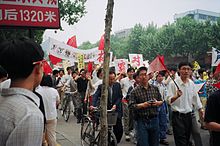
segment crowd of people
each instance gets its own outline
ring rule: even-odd
[[[118,114],[116,125],[112,127],[118,143],[121,141],[123,134],[125,134],[125,140],[133,142],[138,146],[150,146],[169,145],[166,134],[173,135],[176,146],[203,146],[199,128],[210,130],[210,146],[220,146],[220,117],[218,113],[220,106],[220,102],[219,98],[220,92],[213,84],[219,82],[220,77],[219,73],[215,74],[210,74],[208,79],[203,77],[205,69],[200,69],[195,73],[191,64],[187,62],[180,62],[178,67],[174,66],[169,67],[168,70],[148,73],[147,67],[140,67],[136,70],[130,66],[125,73],[116,74],[114,66],[109,69],[108,100],[107,109],[116,111]],[[44,58],[44,53],[40,45],[29,39],[23,38],[3,42],[0,45],[0,127],[0,145],[34,146],[43,145],[56,146],[57,109],[61,109],[64,93],[68,91],[71,95],[74,108],[74,114],[77,119],[77,123],[82,123],[82,116],[100,105],[100,101],[102,88],[102,80],[104,72],[102,66],[97,65],[91,73],[84,69],[79,70],[74,67],[66,67],[66,75],[64,69],[54,69],[51,75],[46,75],[43,70]],[[203,85],[200,89],[196,86],[201,84]]]

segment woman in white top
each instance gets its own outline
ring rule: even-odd
[[[51,76],[47,75],[45,76],[44,76],[39,87],[36,90],[42,97],[44,105],[46,120],[46,124],[45,128],[46,132],[46,140],[49,146],[56,146],[56,132],[57,118],[57,114],[56,107],[59,103],[60,99],[58,92],[56,89],[52,88],[52,80]]]

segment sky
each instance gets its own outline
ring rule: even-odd
[[[174,19],[174,14],[181,13],[190,10],[199,9],[211,11],[215,12],[220,13],[220,0],[114,0],[113,18],[112,25],[112,33],[119,31],[123,29],[135,27],[134,26],[139,23],[144,26],[147,26],[148,24],[153,22],[155,24],[159,27],[169,22],[173,23]],[[57,30],[57,33],[55,33],[55,29],[47,29],[44,34],[43,39],[45,40],[50,37],[60,41],[66,43],[70,37],[76,35],[77,44],[78,46],[84,42],[89,41],[92,43],[94,43],[100,40],[102,34],[104,34],[105,21],[104,21],[106,13],[107,4],[107,0],[87,0],[86,5],[86,10],[87,12],[83,18],[77,23],[71,26],[64,22],[61,22],[61,26],[63,27],[64,31]]]

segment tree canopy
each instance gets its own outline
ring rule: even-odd
[[[59,0],[58,7],[59,5],[60,15],[60,19],[66,22],[70,25],[74,25],[76,23],[86,14],[86,10],[85,6],[86,0]],[[1,33],[0,34],[0,39],[1,41],[7,39],[8,39],[25,36],[30,36],[29,33],[29,28],[27,29],[10,28],[6,28],[4,29],[0,29]],[[33,29],[32,32],[35,40],[39,43],[41,43],[43,39],[42,37],[45,30]]]

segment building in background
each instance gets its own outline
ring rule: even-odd
[[[192,18],[197,21],[203,22],[204,21],[211,20],[209,21],[216,22],[220,17],[220,13],[213,12],[204,10],[196,9],[194,10],[192,10],[177,14],[174,15],[174,19],[175,21],[179,18],[181,18],[187,16]]]
[[[120,38],[124,38],[130,35],[130,34],[132,30],[131,28],[127,28],[129,29],[124,29],[117,31],[114,33],[116,37]]]

